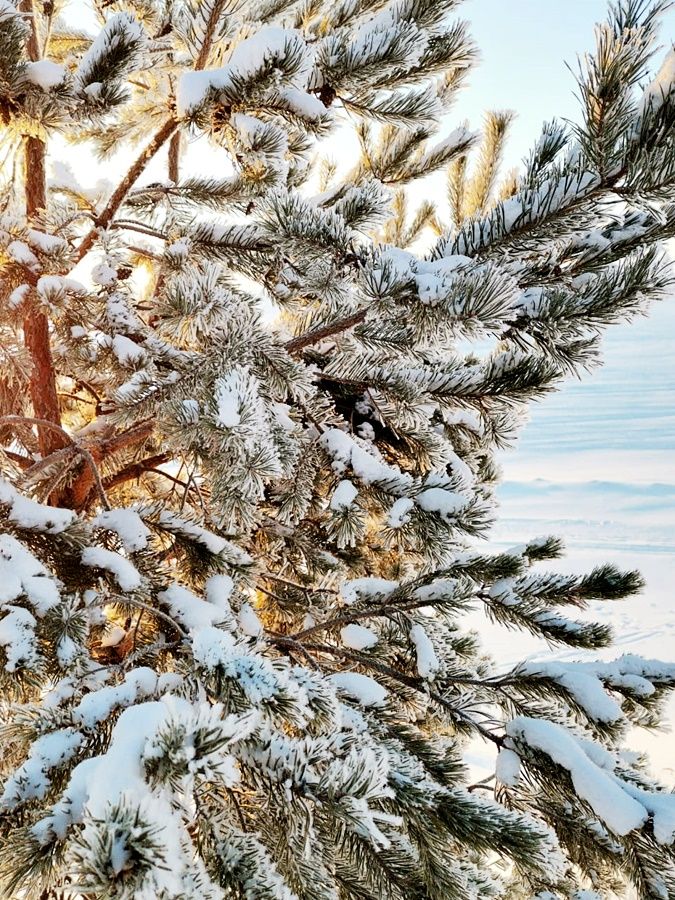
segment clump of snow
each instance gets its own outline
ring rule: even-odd
[[[137,701],[154,695],[158,689],[158,680],[156,675],[148,666],[130,670],[119,685],[106,685],[85,695],[73,709],[72,713],[73,719],[81,727],[89,730],[95,729],[98,724],[108,719],[112,712],[119,708],[128,706]]]
[[[431,487],[424,490],[414,498],[416,505],[425,511],[435,513],[447,522],[455,521],[458,513],[465,509],[468,501],[464,495],[438,487]]]
[[[70,510],[53,507],[39,503],[12,490],[11,499],[11,508],[8,516],[9,520],[20,528],[55,534],[63,533],[76,519],[75,513]]]
[[[59,602],[59,591],[57,582],[53,579],[48,571],[19,540],[8,534],[1,534],[0,539],[0,608],[24,595],[28,598],[37,616],[41,617]]]
[[[23,241],[13,240],[7,247],[7,252],[11,259],[23,266],[32,270],[39,270],[40,264],[38,259],[27,244]]]
[[[150,530],[145,524],[138,512],[131,508],[118,508],[104,511],[92,520],[92,524],[99,527],[113,532],[117,535],[125,549],[129,552],[135,552],[146,548],[151,534]]]
[[[0,802],[0,808],[12,809],[22,802],[32,799],[40,799],[44,797],[51,783],[49,775],[52,770],[67,763],[75,754],[82,742],[82,734],[70,726],[43,735],[32,743],[28,757],[22,765],[17,768],[7,780]]]
[[[356,498],[358,494],[358,490],[349,479],[343,479],[338,485],[332,496],[330,503],[330,509],[337,511],[342,511],[350,508],[353,502]]]
[[[343,582],[340,588],[340,595],[344,603],[350,605],[364,599],[386,597],[399,587],[399,582],[373,577],[362,578],[354,579]]]
[[[517,787],[520,778],[521,764],[520,756],[512,750],[506,747],[502,747],[497,756],[495,773],[498,782],[508,787]]]
[[[173,583],[167,589],[157,594],[158,598],[168,609],[171,615],[183,626],[188,630],[201,628],[221,622],[225,616],[225,610],[201,598],[178,583]]]
[[[94,98],[98,96],[102,88],[101,82],[92,81],[102,59],[109,54],[111,46],[125,47],[126,51],[125,57],[126,67],[132,67],[136,64],[139,53],[144,49],[145,37],[141,24],[129,12],[118,12],[108,17],[87,51],[81,59],[77,72],[77,80],[81,87],[90,97],[93,91]]]
[[[395,496],[405,494],[412,485],[412,479],[410,475],[401,472],[397,467],[388,465],[378,459],[370,452],[360,445],[348,434],[337,429],[328,429],[321,435],[320,444],[332,458],[332,470],[341,475],[349,465],[358,479],[367,485],[377,485]]]
[[[226,551],[228,556],[233,558],[234,562],[239,565],[250,565],[252,561],[251,557],[235,545],[212,532],[194,523],[181,518],[167,510],[163,510],[158,517],[158,524],[172,533],[192,539],[202,544],[210,552],[216,555],[221,554]]]
[[[118,273],[116,269],[105,262],[101,262],[93,267],[91,274],[91,278],[94,283],[104,287],[112,286],[118,280]]]
[[[66,240],[58,236],[49,234],[35,229],[28,229],[27,234],[27,238],[31,247],[45,254],[50,255],[62,252],[68,249],[68,244]]]
[[[118,646],[127,635],[127,631],[122,627],[118,625],[113,625],[107,633],[103,637],[100,643],[101,647],[108,648]]]
[[[1,607],[6,614],[0,619],[0,645],[3,649],[6,657],[5,670],[11,672],[23,667],[33,668],[39,664],[39,655],[35,631],[37,623],[35,617],[27,610],[21,607],[15,607],[8,604]]]
[[[415,504],[413,500],[406,497],[402,497],[395,501],[388,513],[387,518],[387,525],[391,528],[397,529],[402,527],[409,522],[411,518],[410,513],[414,508]]]
[[[75,280],[63,276],[53,275],[46,275],[39,278],[37,284],[37,293],[48,299],[60,299],[69,293],[81,295],[86,293],[86,289],[82,284]]]
[[[16,309],[22,305],[30,291],[30,286],[27,284],[21,284],[13,289],[8,298],[8,305],[10,309]]]
[[[113,337],[111,347],[120,365],[126,366],[129,365],[134,366],[143,363],[147,357],[146,351],[134,341],[124,335],[118,334]]]
[[[625,790],[624,785],[593,761],[570,732],[561,726],[545,720],[522,717],[517,717],[507,724],[506,733],[515,741],[544,753],[560,766],[568,771],[577,794],[590,805],[595,813],[613,833],[623,836],[641,827],[647,819],[648,813],[644,806],[636,800]]]
[[[358,651],[371,648],[377,644],[378,640],[378,635],[369,628],[356,624],[349,624],[341,629],[340,635],[342,642],[345,646]]]
[[[233,620],[233,615],[229,600],[234,589],[234,581],[230,576],[220,574],[211,576],[205,582],[205,595],[208,602],[222,610],[225,621],[229,622]]]
[[[180,79],[177,90],[177,109],[179,117],[187,115],[202,104],[210,91],[233,90],[233,75],[242,80],[255,75],[270,59],[283,60],[289,50],[302,53],[301,58],[308,60],[294,78],[301,83],[306,77],[309,62],[308,55],[304,50],[304,43],[298,32],[267,26],[258,29],[256,33],[239,43],[234,49],[227,64],[221,68],[201,71],[191,71],[184,73]],[[292,95],[287,102],[299,104],[299,98]],[[307,100],[307,109],[309,112],[311,101]],[[316,106],[312,106],[314,112],[318,111]]]
[[[67,72],[65,66],[58,64],[46,59],[27,63],[23,73],[25,78],[30,82],[39,86],[43,91],[47,91],[64,82]]]
[[[111,573],[115,578],[120,588],[126,592],[138,589],[141,585],[141,576],[133,564],[118,553],[99,547],[89,547],[82,551],[81,560],[83,564],[90,567],[101,568]]]
[[[239,379],[237,373],[234,371],[229,374],[218,379],[215,388],[215,399],[217,407],[216,422],[222,428],[229,429],[237,426],[241,423],[240,406]]]
[[[339,672],[329,676],[330,680],[336,688],[363,706],[373,706],[378,707],[383,706],[387,695],[387,690],[374,679],[369,676],[354,672]]]
[[[420,677],[426,680],[433,680],[440,668],[440,662],[434,648],[433,644],[424,629],[420,624],[415,624],[410,630],[410,638],[414,645],[416,650],[417,666],[418,673]]]
[[[665,103],[667,99],[675,90],[675,44],[673,44],[668,51],[658,71],[653,79],[647,86],[644,91],[640,106],[640,112],[643,116],[646,111],[655,112]]]
[[[608,694],[604,687],[622,689],[638,697],[649,697],[656,691],[653,682],[675,682],[675,664],[646,659],[635,655],[625,655],[615,660],[607,662],[591,662],[527,661],[520,669],[526,674],[551,678],[571,693],[574,699],[590,718],[599,722],[613,723],[621,721],[624,717],[620,703]]]
[[[240,629],[246,635],[250,637],[257,637],[261,635],[263,631],[263,627],[261,622],[252,606],[248,603],[243,603],[237,617]]]

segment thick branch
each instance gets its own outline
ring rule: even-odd
[[[138,461],[127,466],[108,478],[104,482],[104,486],[108,489],[139,477],[145,474],[149,471],[153,471],[156,466],[163,464],[170,460],[170,453],[163,453]]]

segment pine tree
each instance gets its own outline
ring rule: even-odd
[[[0,896],[10,898],[240,898],[244,900],[451,900],[625,896],[631,885],[642,899],[675,897],[675,799],[624,746],[630,726],[658,727],[661,701],[675,685],[675,665],[625,655],[614,662],[523,663],[500,674],[465,619],[470,610],[553,645],[591,650],[611,644],[610,628],[576,616],[592,601],[612,602],[641,589],[640,576],[604,564],[576,577],[545,568],[563,550],[550,536],[496,555],[481,545],[495,517],[496,451],[513,441],[529,404],[596,361],[604,327],[631,317],[673,288],[661,244],[675,233],[675,50],[649,81],[664,1],[618,0],[579,70],[580,125],[547,124],[517,180],[495,201],[495,175],[508,115],[491,116],[474,180],[457,177],[478,138],[465,127],[448,130],[446,113],[476,56],[466,25],[454,19],[456,0],[95,0],[99,33],[80,27],[78,4],[0,0],[0,107],[4,182],[0,215],[0,748]],[[67,163],[69,145],[99,156],[119,181],[85,189]],[[466,195],[454,204],[453,228],[416,253],[446,212],[425,199],[443,176]],[[475,739],[494,749],[495,772],[471,785],[465,751]],[[197,171],[191,140],[221,166],[218,178]]]

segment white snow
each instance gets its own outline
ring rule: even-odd
[[[91,278],[94,283],[104,287],[108,287],[114,285],[117,280],[118,276],[117,270],[105,262],[101,262],[93,267],[91,273]]]
[[[82,284],[75,280],[67,277],[56,275],[44,275],[39,278],[37,284],[37,290],[40,295],[48,299],[61,299],[68,293],[81,295],[86,293],[86,289]]]
[[[20,667],[33,668],[38,665],[39,659],[35,630],[37,623],[33,615],[22,607],[15,607],[7,604],[2,607],[5,614],[0,620],[0,645],[4,650],[6,660],[4,668],[10,673]]]
[[[341,672],[330,675],[329,679],[335,687],[363,706],[373,706],[378,707],[383,705],[388,691],[374,679],[369,676],[354,672]]]
[[[342,643],[347,647],[358,651],[368,649],[376,645],[378,641],[378,635],[367,627],[353,623],[342,628],[340,634]]]
[[[330,505],[331,510],[342,511],[350,508],[353,502],[356,498],[358,494],[358,490],[349,479],[345,479],[340,481],[331,498]]]
[[[70,510],[47,506],[22,495],[17,492],[13,497],[8,519],[21,528],[54,534],[62,533],[76,520],[76,514]]]
[[[30,286],[27,284],[20,284],[10,292],[8,299],[8,305],[10,309],[16,309],[24,302],[30,291]]]
[[[49,775],[51,770],[65,764],[74,756],[82,741],[82,734],[74,728],[67,727],[42,735],[32,743],[28,757],[11,775],[7,780],[0,801],[0,807],[10,810],[21,802],[31,799],[43,799],[51,783]]]
[[[133,552],[146,549],[151,532],[137,511],[131,508],[116,508],[118,509],[107,510],[101,513],[92,520],[92,524],[99,527],[116,533],[126,551]]]
[[[351,605],[363,599],[385,597],[399,587],[399,582],[373,577],[365,577],[342,582],[340,589],[340,596],[345,604]]]
[[[287,45],[305,45],[298,32],[268,26],[259,28],[252,36],[240,42],[234,49],[226,65],[218,69],[185,72],[180,79],[177,90],[177,111],[179,116],[185,116],[202,104],[210,90],[219,91],[233,88],[232,78],[233,74],[245,79],[254,75],[266,61],[272,58],[283,58]],[[295,78],[301,81],[306,78],[307,60]],[[310,101],[307,101],[308,118],[311,118]],[[288,102],[301,103],[298,99],[292,96]]]
[[[62,83],[65,79],[67,72],[65,66],[58,64],[46,59],[27,63],[23,74],[28,81],[37,85],[46,91]]]
[[[215,398],[217,406],[216,419],[217,424],[222,428],[229,429],[239,425],[241,421],[240,408],[239,379],[235,371],[225,376],[219,378],[215,387]]]
[[[27,234],[27,238],[30,246],[45,254],[50,255],[66,251],[69,245],[66,240],[56,235],[49,234],[35,229],[28,229]]]
[[[417,506],[426,511],[436,513],[446,522],[451,522],[455,520],[458,513],[466,507],[468,502],[467,497],[461,494],[438,487],[432,487],[424,490],[414,498]]]
[[[261,635],[263,631],[263,626],[257,614],[253,608],[249,603],[243,603],[237,617],[240,629],[246,635],[250,637],[257,637]]]
[[[509,787],[517,787],[520,778],[521,764],[520,757],[512,750],[506,747],[502,747],[499,751],[496,762],[495,774],[498,782]]]
[[[144,699],[155,694],[158,688],[158,680],[156,675],[149,667],[141,667],[128,672],[121,683],[113,685],[107,685],[85,694],[73,709],[72,714],[73,719],[81,727],[88,730],[93,730],[102,722],[109,718],[112,712],[118,708],[128,706],[140,699]]]
[[[32,270],[39,269],[40,264],[38,259],[27,244],[21,241],[16,240],[9,243],[7,247],[7,252],[12,259],[18,263]]]
[[[580,744],[568,730],[552,722],[525,717],[517,717],[507,724],[506,733],[513,739],[546,754],[556,763],[568,771],[577,794],[589,804],[595,813],[614,834],[624,835],[641,827],[649,816],[647,810],[625,790],[624,783],[617,780],[589,757]]]
[[[286,86],[279,90],[279,95],[287,105],[289,109],[303,119],[313,122],[317,122],[330,116],[330,112],[317,97],[304,91],[292,86]]]
[[[183,626],[189,630],[198,629],[221,622],[225,616],[225,610],[201,598],[183,586],[177,583],[173,583],[166,589],[157,595],[158,599],[166,605],[171,615]]]
[[[205,584],[205,595],[208,602],[222,610],[225,622],[233,620],[233,615],[229,600],[234,589],[234,581],[230,576],[222,574],[209,576]]]
[[[147,357],[146,351],[134,341],[124,335],[118,334],[112,338],[112,349],[120,365],[126,366],[129,365],[134,366],[144,362]]]
[[[127,65],[133,65],[138,51],[142,48],[144,41],[144,32],[142,27],[132,14],[125,12],[118,12],[108,17],[87,51],[81,59],[77,72],[77,79],[83,90],[89,94],[93,91],[94,97],[98,96],[101,86],[100,82],[92,82],[95,69],[99,64],[101,58],[107,55],[110,47],[122,43],[137,52],[127,52]]]
[[[213,554],[220,554],[226,549],[230,550],[235,549],[242,555],[242,559],[251,559],[245,553],[237,548],[225,539],[202,527],[179,517],[164,509],[159,516],[159,524],[171,532],[193,539],[202,544]]]
[[[675,89],[675,43],[669,49],[655,77],[647,86],[644,91],[640,106],[640,114],[644,114],[647,110],[655,112],[663,105],[669,96]]]
[[[126,592],[138,589],[142,582],[140,574],[132,563],[116,552],[99,547],[89,547],[82,551],[81,560],[84,565],[104,569],[114,576],[120,588]]]
[[[411,520],[410,512],[414,508],[415,504],[413,500],[406,497],[402,497],[395,501],[388,513],[387,518],[387,525],[391,528],[401,528]]]
[[[411,476],[400,471],[397,467],[388,465],[378,459],[346,433],[337,429],[328,429],[321,435],[320,444],[333,459],[332,467],[335,474],[343,474],[349,464],[357,478],[367,485],[374,484],[396,496],[406,493],[412,484]],[[368,445],[372,451],[372,445]]]
[[[127,634],[127,631],[122,627],[118,625],[113,625],[107,633],[102,638],[100,643],[101,647],[106,648],[118,646]]]
[[[410,630],[410,638],[414,645],[416,650],[417,666],[418,673],[420,677],[426,680],[433,680],[440,668],[440,663],[432,642],[423,627],[419,624],[415,624]]]
[[[58,585],[47,570],[19,540],[8,534],[0,534],[0,608],[25,595],[33,607],[35,614],[39,617],[44,616],[47,611],[57,605],[60,599]]]

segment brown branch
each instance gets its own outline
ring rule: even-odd
[[[104,480],[104,486],[107,490],[120,484],[132,480],[141,476],[149,471],[157,471],[154,467],[169,461],[171,457],[168,453],[163,453],[145,459],[129,465],[122,469],[114,475]]]
[[[99,230],[107,227],[133,185],[142,173],[146,166],[176,129],[179,121],[171,115],[162,125],[145,148],[132,164],[124,177],[110,198],[103,211],[96,217],[94,227],[85,235],[80,244],[77,253],[78,262],[89,252],[95,241]]]
[[[346,317],[308,331],[286,342],[284,346],[289,353],[295,353],[323,339],[347,330],[364,321],[367,313],[367,310],[361,310]]]
[[[181,143],[181,134],[177,130],[173,135],[169,144],[168,163],[168,176],[170,181],[177,185],[179,178],[179,170]]]
[[[213,42],[216,26],[226,4],[226,0],[217,0],[213,5],[206,25],[204,37],[201,48],[194,66],[194,69],[198,71],[204,69],[208,61]]]

